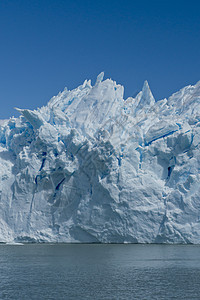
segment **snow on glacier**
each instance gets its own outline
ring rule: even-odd
[[[47,105],[32,111],[28,109],[17,109],[20,113],[20,117],[0,121],[0,242],[79,242],[154,243],[200,243],[200,95],[200,82],[193,86],[187,86],[168,98],[156,102],[146,80],[141,92],[134,98],[123,99],[124,88],[110,79],[103,80],[104,73],[100,73],[93,87],[88,79],[79,87],[71,91],[66,89],[49,101]]]

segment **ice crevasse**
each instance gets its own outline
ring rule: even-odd
[[[98,76],[94,86],[87,80],[77,88],[70,91],[66,89],[50,100],[46,106],[33,110],[16,108],[20,113],[19,117],[0,121],[0,242],[79,242],[124,243],[200,243],[200,81],[195,85],[185,87],[168,98],[156,102],[146,80],[141,91],[135,98],[123,99],[124,87],[109,79],[103,80],[103,72]]]

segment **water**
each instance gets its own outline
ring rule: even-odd
[[[0,245],[0,299],[7,299],[22,300],[35,299],[39,300],[44,299],[73,299],[80,300],[90,299],[94,300],[101,299],[145,299],[149,300],[156,299],[185,299],[189,300],[194,299],[200,299],[200,246],[186,245],[188,246],[156,245],[77,245],[41,245],[34,244],[30,245],[17,246],[9,245]]]

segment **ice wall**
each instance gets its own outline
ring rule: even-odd
[[[79,87],[71,91],[66,89],[51,99],[46,106],[33,111],[26,109],[18,109],[22,116],[0,122],[0,242],[85,242],[148,243],[200,243],[200,148],[200,82],[193,86],[187,86],[167,99],[155,101],[147,82],[145,82],[141,92],[134,98],[123,99],[123,87],[110,79],[103,80],[103,73],[100,73],[94,86],[87,80]]]

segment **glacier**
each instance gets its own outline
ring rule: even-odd
[[[0,242],[5,243],[45,242],[124,243],[200,243],[200,82],[185,87],[167,99],[155,100],[146,80],[142,89],[135,98],[131,97],[124,99],[124,87],[110,79],[103,80],[104,72],[98,75],[95,85],[88,80],[74,90],[65,89],[49,101],[46,106],[33,110],[16,108],[21,116],[0,121]]]

